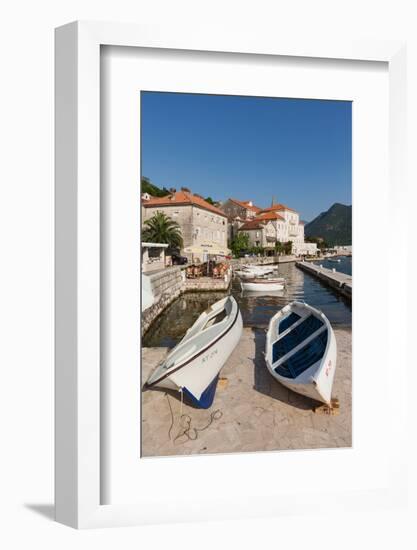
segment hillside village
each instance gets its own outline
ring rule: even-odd
[[[225,256],[235,251],[262,253],[268,255],[283,253],[292,254],[296,256],[317,254],[317,243],[305,243],[304,234],[304,223],[300,220],[299,213],[292,208],[280,203],[274,203],[267,207],[255,206],[252,201],[230,198],[222,203],[210,201],[184,187],[179,191],[171,188],[164,196],[156,196],[144,191],[141,196],[142,224],[150,220],[158,211],[177,223],[182,234],[182,245],[179,253],[187,257],[193,255],[194,259],[199,256],[201,261],[205,261],[207,254]]]

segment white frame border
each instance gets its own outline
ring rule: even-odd
[[[56,265],[55,326],[55,429],[56,441],[55,474],[55,505],[57,521],[79,528],[129,525],[158,522],[158,518],[135,506],[100,505],[100,45],[106,45],[276,55],[389,62],[390,188],[393,201],[405,194],[406,108],[406,50],[404,41],[374,41],[289,40],[269,35],[216,29],[216,34],[209,28],[195,28],[180,32],[176,29],[113,23],[74,22],[56,29],[55,48],[56,147],[55,244]],[[396,455],[399,463],[393,464],[389,490],[380,501],[387,506],[405,495],[406,479],[400,464],[405,461],[403,445],[399,445]],[[297,512],[308,513],[317,496],[285,498],[285,507],[278,502],[274,514]],[[362,492],[355,495],[341,495],[344,510],[357,508],[359,500],[364,503],[368,497],[375,498],[375,491]],[[182,519],[173,506],[172,521]]]

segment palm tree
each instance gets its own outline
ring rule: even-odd
[[[157,211],[152,217],[144,222],[144,227],[142,231],[142,240],[146,242],[161,243],[168,244],[170,248],[176,249],[183,247],[183,241],[180,225],[165,214],[164,212]]]

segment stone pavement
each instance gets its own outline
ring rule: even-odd
[[[318,404],[308,398],[294,393],[282,386],[269,374],[264,361],[265,331],[261,329],[244,328],[240,342],[219,375],[226,380],[220,380],[212,407],[207,410],[196,409],[185,404],[182,405],[182,413],[190,416],[190,439],[183,433],[187,419],[183,417],[182,426],[179,422],[181,407],[180,394],[154,390],[142,391],[142,456],[156,456],[245,452],[276,450],[350,447],[352,443],[351,407],[351,328],[336,328],[335,332],[338,348],[338,358],[332,395],[340,400],[340,413],[335,416],[313,413],[313,407]],[[167,353],[167,348],[142,348],[142,381],[146,381],[150,371]],[[211,415],[218,411],[209,428],[196,433],[193,428],[201,429],[208,425]]]

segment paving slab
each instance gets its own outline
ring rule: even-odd
[[[338,357],[332,395],[340,400],[340,413],[335,416],[314,413],[313,408],[318,404],[306,397],[291,392],[272,377],[266,367],[263,355],[265,347],[265,329],[244,328],[241,340],[221,371],[221,377],[227,378],[227,383],[219,386],[212,407],[207,410],[193,408],[185,403],[181,404],[179,392],[168,393],[160,390],[142,390],[142,457],[162,456],[305,449],[348,447],[352,446],[352,407],[351,330],[349,326],[334,329],[338,348]],[[152,370],[168,353],[168,348],[142,348],[142,383],[144,383]]]

